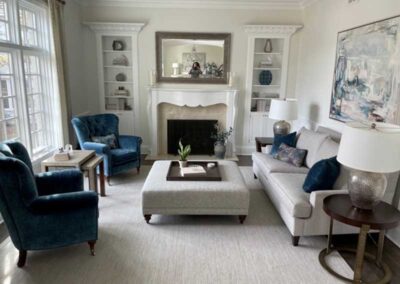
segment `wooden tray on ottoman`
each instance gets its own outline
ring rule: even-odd
[[[178,161],[171,161],[168,171],[166,179],[169,181],[221,181],[222,179],[220,174],[218,162],[214,161],[188,161],[188,166],[193,165],[198,165],[203,167],[206,171],[206,173],[197,175],[183,176],[182,177],[180,167]],[[207,168],[207,163],[213,163],[216,165],[211,168]]]

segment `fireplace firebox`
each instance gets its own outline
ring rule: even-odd
[[[181,138],[184,145],[190,144],[192,150],[191,154],[202,155],[213,155],[214,140],[210,138],[211,134],[215,132],[214,125],[219,121],[215,120],[167,120],[167,132],[168,154],[177,155],[178,149],[178,143]]]

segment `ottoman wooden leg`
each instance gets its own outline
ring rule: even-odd
[[[150,220],[152,215],[150,214],[145,214],[144,217],[147,224],[149,224]]]
[[[247,216],[248,215],[239,215],[239,220],[242,225],[245,220]]]

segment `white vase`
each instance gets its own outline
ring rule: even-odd
[[[185,161],[179,161],[179,165],[181,169],[182,168],[187,167],[187,163],[189,162]]]

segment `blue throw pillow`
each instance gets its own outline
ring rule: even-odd
[[[290,147],[295,147],[296,145],[296,132],[294,132],[287,135],[276,135],[274,138],[274,140],[270,153],[273,157],[278,151],[279,149],[279,146],[283,143]]]
[[[308,173],[303,186],[303,190],[308,193],[313,192],[311,191],[332,189],[333,186],[340,173],[340,163],[337,161],[336,156],[328,159],[321,160],[312,166],[312,167]]]

